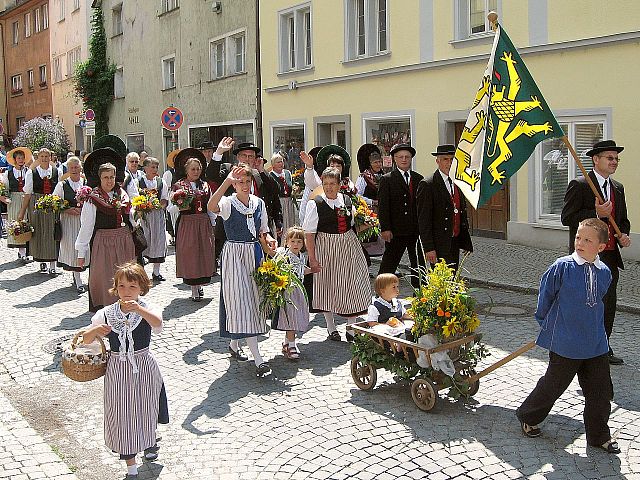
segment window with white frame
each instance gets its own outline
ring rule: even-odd
[[[40,84],[39,82],[40,87],[45,87],[47,84],[47,69],[46,65],[40,65],[39,68],[39,76]]]
[[[41,8],[42,8],[42,20],[43,30],[48,28],[50,26],[49,25],[48,4],[43,4]]]
[[[179,0],[162,0],[162,12],[165,13],[172,10],[179,8]]]
[[[359,58],[369,57],[388,52],[389,48],[388,8],[389,4],[388,0],[347,0],[347,20],[345,24],[347,42],[346,59],[351,60]]]
[[[31,36],[31,13],[29,12],[24,15],[24,22],[25,26],[24,31],[25,38],[27,38]]]
[[[280,73],[308,68],[312,66],[313,59],[312,54],[312,20],[310,3],[305,3],[283,11],[279,12],[279,25],[280,33],[279,37],[280,67]]]
[[[112,36],[116,36],[123,33],[122,12],[123,5],[119,4],[112,9]]]
[[[26,119],[25,117],[16,117],[16,130],[19,131],[25,123]]]
[[[34,88],[34,72],[31,68],[27,73],[28,75],[28,86],[29,90],[33,90]]]
[[[81,4],[80,0],[74,0],[73,7],[73,11],[78,10],[80,8],[80,4]]]
[[[21,93],[22,91],[22,76],[23,75],[19,74],[11,77],[12,87],[12,93]]]
[[[487,17],[490,11],[497,11],[497,0],[469,0],[469,35],[472,35],[480,33],[491,32],[491,26]]]
[[[81,47],[79,46],[67,52],[67,76],[72,77],[74,73],[76,65],[80,62],[81,58]]]
[[[12,41],[13,45],[17,45],[19,40],[19,22],[17,21],[12,23],[12,34],[13,32]]]
[[[124,98],[124,84],[123,67],[117,67],[114,75],[114,98]]]
[[[564,197],[569,181],[583,175],[561,139],[555,138],[543,141],[537,147],[534,153],[536,172],[536,179],[537,215],[538,221],[556,223],[560,223],[560,216],[564,202]],[[606,138],[606,130],[607,122],[604,114],[591,116],[560,118],[559,123],[570,142],[574,147],[586,169],[590,170],[593,166],[591,157],[585,157],[586,152],[592,148],[595,143]]]
[[[59,4],[59,12],[58,21],[63,21],[65,18],[65,0],[58,0]]]
[[[293,147],[305,149],[305,124],[289,124],[291,125],[273,126],[271,131],[272,145],[272,153],[287,152]]]
[[[221,78],[225,76],[225,39],[221,39],[210,43],[211,71],[211,80]]]
[[[230,42],[232,46],[233,50],[233,74],[241,73],[245,72],[245,35],[244,33],[237,35],[232,37]]]
[[[163,89],[168,89],[176,87],[175,72],[175,56],[162,58],[162,60]]]
[[[34,19],[34,32],[37,33],[41,31],[42,30],[41,23],[41,10],[40,8],[36,8],[33,13]]]
[[[63,80],[61,63],[62,65],[62,56],[63,58],[62,54],[61,56],[54,57],[52,61],[53,79],[53,83],[55,83],[59,82]]]
[[[397,144],[402,143],[411,143],[412,139],[412,117],[403,115],[394,115],[386,117],[375,117],[365,118],[364,122],[365,138],[367,143],[372,143],[378,146],[384,156],[389,155],[392,147]]]

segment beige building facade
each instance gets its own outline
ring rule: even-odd
[[[640,194],[634,187],[640,179],[634,160],[640,153],[640,143],[635,132],[634,80],[640,75],[640,4],[618,0],[608,1],[605,9],[598,0],[553,2],[546,0],[510,2],[502,0],[419,0],[412,2],[392,2],[388,0],[321,0],[306,1],[274,0],[261,5],[260,23],[265,153],[299,147],[308,149],[331,142],[341,144],[354,156],[364,142],[378,143],[386,152],[397,141],[410,141],[418,150],[413,166],[423,174],[432,174],[437,167],[430,153],[439,144],[457,142],[486,65],[494,38],[485,16],[494,9],[575,148],[583,155],[597,140],[612,138],[626,147],[615,178],[625,184],[634,245],[623,252],[628,258],[640,258],[640,208],[636,208]],[[542,143],[517,175],[485,206],[471,213],[474,233],[528,245],[567,248],[569,232],[559,221],[566,184],[579,173],[564,147],[551,141]],[[356,162],[352,163],[352,178],[358,174]]]

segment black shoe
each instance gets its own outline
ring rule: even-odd
[[[333,331],[335,332],[331,332],[328,336],[327,339],[334,341],[339,342],[341,341],[341,337],[338,331]]]
[[[77,292],[78,294],[82,294],[86,292],[87,291],[87,287],[86,285],[82,285],[79,287],[77,287]]]
[[[201,298],[204,297],[204,288],[201,286],[199,286],[198,289],[198,293]]]
[[[228,346],[228,349],[232,357],[241,362],[249,361],[248,360],[248,356],[243,352],[241,346],[240,348],[239,346],[237,351],[233,350],[231,346]]]
[[[42,273],[46,274],[48,271],[47,264],[45,263],[40,263],[40,268],[39,272]]]
[[[157,275],[153,274],[152,275],[152,280],[155,282],[161,282],[166,280],[167,279],[160,274]]]
[[[62,272],[58,272],[55,268],[50,268],[48,271],[49,275],[54,276],[56,276],[60,274]]]
[[[156,444],[155,446],[145,449],[144,452],[143,459],[147,461],[153,461],[157,459],[158,455],[159,448]]]
[[[622,365],[624,364],[624,360],[621,358],[614,355],[612,354],[614,353],[610,353],[608,357],[609,363],[611,365]]]
[[[270,365],[266,362],[262,362],[259,366],[256,367],[256,376],[261,377],[271,373],[271,369]]]
[[[604,450],[608,453],[611,454],[620,454],[621,452],[617,442],[610,439],[610,440],[601,445],[590,445]]]
[[[529,425],[524,422],[521,421],[521,427],[522,433],[526,436],[530,438],[533,438],[540,437],[542,433],[541,429],[536,425]]]
[[[345,335],[346,339],[347,342],[352,343],[354,340],[354,335],[347,331]]]

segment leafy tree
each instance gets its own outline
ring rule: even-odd
[[[65,154],[70,148],[70,143],[65,129],[62,123],[58,120],[48,119],[37,117],[24,123],[18,132],[13,142],[15,147],[26,147],[34,151],[43,148],[47,148],[59,155]]]

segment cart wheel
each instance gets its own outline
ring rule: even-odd
[[[362,390],[369,390],[374,388],[377,380],[377,370],[372,365],[361,362],[359,359],[354,357],[351,361],[351,371],[352,377],[356,385]]]
[[[476,395],[474,394],[478,393],[480,384],[480,380],[478,379],[469,386],[469,391],[465,394],[470,397]],[[463,376],[464,380],[476,374],[476,370],[470,369],[472,370],[467,371]]]
[[[424,411],[432,411],[437,407],[439,399],[437,388],[433,382],[427,378],[418,378],[411,384],[411,394],[414,402],[418,408]]]

